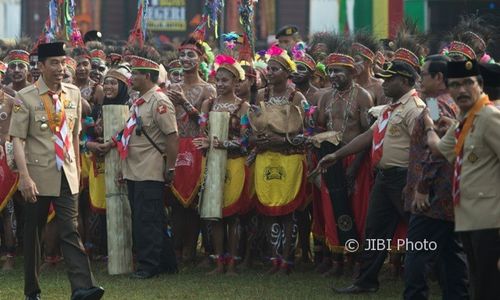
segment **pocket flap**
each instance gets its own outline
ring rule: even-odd
[[[31,155],[27,160],[27,164],[30,165],[35,165],[45,167],[47,167],[49,163],[49,158],[45,156],[39,156]]]

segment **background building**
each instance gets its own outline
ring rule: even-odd
[[[440,36],[456,24],[460,15],[476,13],[491,16],[491,21],[500,27],[500,1],[476,0],[261,0],[256,2],[255,11],[255,34],[258,40],[257,45],[264,48],[271,41],[277,28],[287,24],[296,24],[300,29],[301,34],[305,39],[312,33],[325,30],[351,31],[363,28],[372,32],[381,38],[391,37],[397,28],[397,24],[404,18],[412,18],[418,25],[421,30]],[[83,32],[92,29],[99,29],[105,38],[126,39],[135,19],[137,8],[137,0],[75,0],[77,4],[77,19]],[[203,0],[150,0],[149,35],[164,41],[181,38],[192,32],[201,19]],[[35,37],[39,35],[48,14],[48,0],[0,0],[0,14],[3,18],[0,22],[0,38],[12,38],[22,33]],[[219,27],[221,32],[241,31],[238,16],[238,5],[236,0],[226,0],[225,14],[221,19]],[[209,36],[214,37],[213,31]]]
[[[21,11],[21,0],[0,0],[0,37],[10,37],[12,38],[21,35],[21,23],[20,19]]]

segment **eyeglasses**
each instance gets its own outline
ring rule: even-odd
[[[450,82],[448,83],[448,87],[451,89],[458,89],[462,87],[469,88],[473,86],[478,82],[472,79],[466,79],[461,82],[457,81]]]

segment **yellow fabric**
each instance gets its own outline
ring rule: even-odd
[[[47,218],[47,222],[46,222],[47,224],[51,222],[55,217],[55,210],[51,210],[53,211],[50,211]]]
[[[302,154],[286,155],[274,152],[266,152],[257,155],[255,166],[255,188],[259,201],[262,205],[272,207],[285,206],[295,199],[301,187],[303,172],[303,163],[306,157]]]
[[[242,193],[244,187],[245,181],[245,165],[246,157],[241,157],[227,160],[226,173],[224,187],[224,208],[228,207],[236,202],[240,197]]]
[[[80,158],[81,156],[81,178],[87,178],[89,177],[89,173],[90,167],[92,163],[88,154],[84,153],[81,153]]]
[[[256,192],[255,187],[255,164],[252,164],[249,168],[249,180],[248,184],[249,188],[249,199],[251,199],[255,196]]]
[[[106,209],[106,196],[105,177],[105,173],[104,169],[105,165],[104,161],[99,161],[95,163],[97,170],[95,170],[94,165],[91,160],[90,164],[89,177],[89,192],[91,204],[93,208],[98,209]],[[94,175],[97,174],[97,176]]]

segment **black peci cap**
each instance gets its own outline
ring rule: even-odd
[[[63,42],[54,42],[52,43],[47,43],[38,45],[38,59],[41,59],[51,57],[66,56],[65,45]]]
[[[83,38],[84,42],[86,43],[90,41],[97,41],[101,42],[102,38],[102,33],[99,31],[95,30],[91,30],[91,31],[86,32]]]
[[[450,78],[462,78],[474,76],[478,76],[480,74],[478,64],[476,60],[467,60],[463,61],[452,61],[448,62],[447,67],[447,73],[448,71],[447,77]]]
[[[484,87],[493,87],[497,88],[500,87],[500,65],[495,63],[479,63],[479,70],[481,75],[483,79]]]

